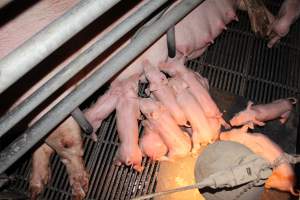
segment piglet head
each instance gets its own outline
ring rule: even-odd
[[[182,74],[187,72],[188,70],[184,64],[185,60],[185,56],[184,58],[183,56],[179,58],[169,59],[165,62],[161,62],[159,65],[159,68],[164,72],[165,72],[171,76],[173,76],[180,73]]]
[[[243,127],[235,129],[232,129],[229,131],[222,132],[220,135],[220,140],[229,141],[227,140],[232,141],[239,141],[239,138],[243,138],[244,137],[243,134],[246,134],[248,130],[249,126],[250,125],[244,125]]]
[[[230,124],[233,126],[238,126],[247,124],[251,125],[253,120],[255,119],[255,113],[251,108],[253,104],[253,102],[249,101],[246,109],[236,114],[235,115],[230,121]]]
[[[144,73],[147,79],[150,83],[150,90],[153,91],[157,90],[157,86],[160,84],[167,84],[168,82],[168,81],[165,75],[157,68],[153,66],[148,62],[150,61],[144,61],[143,63],[144,69]]]
[[[139,104],[141,112],[148,118],[146,119],[156,118],[156,114],[157,116],[160,110],[162,105],[158,102],[149,98],[139,98]]]

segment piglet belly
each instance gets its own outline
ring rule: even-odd
[[[186,117],[183,111],[178,104],[174,93],[170,87],[166,85],[161,85],[161,86],[160,90],[154,91],[153,93],[156,99],[158,99],[166,108],[171,114],[179,125],[186,125],[187,121]]]
[[[117,128],[120,141],[120,145],[116,157],[116,163],[119,164],[123,163],[126,165],[133,165],[134,170],[140,171],[143,169],[141,165],[142,157],[142,153],[139,147],[138,142],[138,127],[139,107],[139,103],[137,98],[132,98],[122,97],[124,98],[119,98],[118,103],[116,108],[117,122]]]
[[[257,105],[256,105],[251,108],[255,111],[256,115],[255,116],[257,120],[262,121],[266,121],[275,119],[280,117],[284,114],[292,110],[292,104],[286,99],[281,99],[277,100],[267,104]]]
[[[144,132],[144,134],[140,140],[140,145],[142,152],[153,160],[163,160],[165,155],[166,155],[168,150],[166,145],[164,143],[158,132],[149,128],[150,127],[145,127]]]

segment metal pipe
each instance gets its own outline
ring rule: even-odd
[[[21,120],[30,112],[46,99],[81,70],[89,63],[102,53],[113,44],[147,17],[161,6],[169,0],[152,1],[150,0],[142,6],[135,12],[118,25],[112,30],[97,41],[61,70],[30,96],[19,105],[4,115],[0,119],[0,138],[10,129],[14,126]]]
[[[0,94],[25,74],[46,57],[77,33],[121,0],[84,0],[77,4],[69,11],[61,17],[56,20],[28,40],[15,50],[2,59],[0,61]]]
[[[77,107],[74,111],[72,111],[71,115],[75,120],[84,132],[89,135],[93,133],[93,128],[92,126],[86,118],[82,111]]]
[[[55,106],[31,127],[25,131],[22,135],[17,138],[0,153],[0,173],[4,172],[4,171],[22,156],[40,140],[46,136],[48,132],[52,130],[55,127],[64,119],[80,104],[89,96],[95,92],[100,87],[126,66],[152,44],[172,26],[174,25],[198,5],[205,0],[184,0],[177,5],[163,17],[151,25],[143,34],[136,38],[124,48],[113,56],[110,60],[92,74],[89,78],[84,81],[60,102]]]
[[[176,55],[176,45],[175,30],[175,26],[171,27],[167,32],[167,43],[168,51],[168,55],[170,58],[174,58]]]
[[[12,2],[14,0],[1,0],[0,3],[0,9],[4,7],[8,4]]]

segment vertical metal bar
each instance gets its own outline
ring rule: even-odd
[[[174,58],[176,55],[176,47],[175,32],[175,26],[171,27],[167,32],[167,43],[168,51],[168,55],[170,58]]]

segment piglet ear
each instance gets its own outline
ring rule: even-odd
[[[168,84],[168,79],[165,77],[164,76],[162,83],[164,84]]]
[[[250,110],[252,106],[254,103],[252,101],[248,101],[247,108],[245,109]]]

